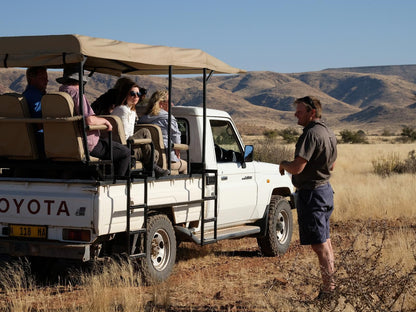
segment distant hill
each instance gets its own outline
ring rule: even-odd
[[[396,76],[403,78],[403,79],[411,82],[416,83],[416,65],[394,65],[390,66],[372,66],[362,67],[340,68],[330,68],[323,71],[349,72],[377,74],[383,75]]]
[[[266,128],[282,128],[297,126],[292,105],[294,99],[307,95],[316,95],[322,101],[324,118],[335,130],[350,129],[359,129],[369,132],[376,133],[386,129],[392,132],[399,132],[403,126],[416,124],[416,65],[400,65],[329,69],[313,72],[285,74],[265,71],[248,73],[241,75],[213,75],[208,84],[207,101],[208,107],[225,110],[230,113],[245,133],[260,133]],[[198,106],[202,105],[202,84],[200,78],[173,78],[173,102],[177,105]],[[26,85],[25,71],[21,69],[0,69],[0,93],[11,92],[23,92]],[[86,95],[90,102],[113,86],[118,78],[95,73],[86,86]],[[132,77],[139,85],[147,88],[150,94],[157,89],[167,88],[167,78],[151,76]],[[56,91],[59,87],[55,80],[62,72],[49,70],[49,78],[48,91]]]

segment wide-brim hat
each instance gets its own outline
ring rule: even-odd
[[[61,84],[67,83],[68,82],[79,81],[79,74],[77,66],[71,65],[67,65],[69,66],[65,66],[63,72],[63,76],[56,79],[57,82]],[[85,84],[88,80],[88,77],[85,75],[83,75],[83,81]]]

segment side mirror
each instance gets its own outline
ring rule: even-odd
[[[246,145],[244,151],[244,162],[252,162],[253,160],[254,149],[253,145]]]

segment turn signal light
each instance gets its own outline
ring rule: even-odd
[[[76,241],[80,241],[89,242],[91,239],[91,234],[90,230],[85,230],[67,229],[63,229],[63,240]]]

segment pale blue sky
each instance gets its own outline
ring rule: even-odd
[[[251,0],[211,0],[205,1],[195,0],[145,1],[75,0],[69,1],[43,0],[4,0],[2,4],[0,22],[0,36],[64,34],[77,34],[140,43],[201,49],[233,66],[249,70],[267,70],[283,73],[311,71],[334,67],[416,64],[416,1],[412,0],[298,0]]]

